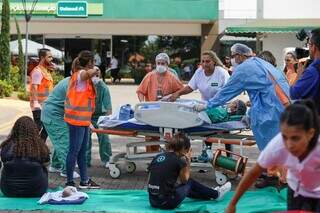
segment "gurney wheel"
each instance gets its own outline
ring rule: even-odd
[[[110,172],[109,173],[111,177],[115,179],[120,177],[121,173],[120,169],[118,167],[114,166],[112,168],[108,167],[110,168]]]
[[[228,179],[227,180],[227,176],[223,174],[223,173],[219,171],[215,171],[216,181],[219,185],[222,185],[226,183]]]
[[[127,171],[128,173],[132,173],[135,172],[136,168],[136,164],[133,162],[127,162]]]

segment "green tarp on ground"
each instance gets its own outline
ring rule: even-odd
[[[94,211],[117,212],[143,212],[147,213],[156,212],[200,212],[223,213],[234,192],[229,192],[223,200],[218,202],[216,201],[202,201],[190,199],[186,199],[180,207],[170,211],[164,211],[155,209],[149,206],[147,192],[142,190],[95,190],[87,192],[90,198],[81,205],[37,205],[37,198],[7,198],[0,194],[0,210],[24,210],[28,211],[33,210],[58,211]],[[264,212],[282,211],[286,209],[286,201],[284,197],[285,192],[280,194],[273,188],[262,189],[264,190],[250,191],[246,192],[237,207],[237,212],[241,213]]]

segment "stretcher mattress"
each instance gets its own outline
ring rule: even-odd
[[[108,129],[129,130],[133,130],[142,132],[144,131],[159,132],[159,127],[148,125],[144,123],[138,121],[134,118],[127,121],[125,121],[114,119],[110,119],[106,116],[102,116],[104,117],[100,117],[98,122],[99,128]],[[179,129],[184,132],[189,133],[218,131],[229,131],[238,130],[249,129],[248,125],[244,122],[240,121],[228,121],[226,122],[210,124],[205,123],[200,126],[192,127],[191,128]]]

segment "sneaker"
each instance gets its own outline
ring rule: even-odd
[[[225,194],[231,190],[231,184],[232,183],[228,182],[226,183],[220,187],[216,187],[215,190],[217,190],[219,194],[218,198],[215,200],[219,201],[222,200]]]
[[[105,163],[105,168],[109,169],[109,167],[110,163],[108,162]]]
[[[80,177],[80,176],[75,170],[73,173],[73,178],[75,178],[75,179]],[[67,177],[67,174],[63,172],[61,172],[60,175],[62,177]]]
[[[197,158],[198,163],[199,162],[201,162],[205,163],[209,161],[209,157],[207,153],[207,150],[202,150],[201,156],[200,154]]]
[[[75,187],[76,186],[74,182],[72,180],[71,182],[67,182],[65,185],[66,187],[69,186]]]
[[[56,168],[51,166],[49,166],[48,171],[51,173],[60,173],[61,171],[61,169],[60,168]]]
[[[99,189],[100,187],[100,185],[99,185],[90,179],[89,179],[87,183],[80,182],[79,188],[82,189]]]

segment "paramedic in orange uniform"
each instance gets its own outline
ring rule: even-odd
[[[66,186],[75,186],[73,179],[73,174],[74,173],[76,161],[78,165],[80,173],[80,183],[79,188],[99,188],[99,185],[90,179],[87,174],[86,155],[86,150],[89,139],[89,127],[91,123],[91,118],[95,108],[95,97],[96,95],[94,86],[91,78],[98,74],[99,70],[94,65],[94,56],[92,52],[88,51],[81,51],[75,60],[71,78],[69,82],[65,103],[65,112],[64,119],[69,128],[69,149],[66,160],[67,180]]]
[[[32,112],[34,121],[37,125],[40,132],[41,138],[45,141],[47,137],[47,133],[42,124],[41,119],[40,121],[41,113],[42,103],[46,100],[50,92],[53,88],[53,80],[51,75],[48,70],[51,65],[53,58],[51,53],[49,49],[42,48],[44,49],[40,49],[38,54],[40,62],[30,73],[31,78],[30,89],[30,105]]]

